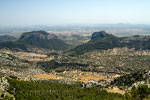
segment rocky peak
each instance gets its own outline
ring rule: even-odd
[[[105,37],[110,36],[110,34],[109,34],[104,31],[99,31],[101,32],[94,32],[92,35],[91,39],[94,39],[98,37],[104,38]]]

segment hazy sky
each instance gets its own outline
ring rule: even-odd
[[[3,26],[12,25],[51,25],[76,24],[110,24],[121,23],[142,24],[150,24],[150,0],[0,0],[0,25],[5,25]]]

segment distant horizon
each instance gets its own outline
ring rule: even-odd
[[[122,23],[137,24],[141,24],[150,25],[150,8],[149,3],[150,5],[150,0],[11,0],[0,0],[0,26],[26,26],[47,25],[75,25],[82,24],[80,25],[97,24],[115,24]]]
[[[110,24],[54,24],[56,25],[49,24],[45,24],[41,25],[43,24],[31,25],[0,25],[0,27],[13,27],[11,28],[17,27],[15,28],[19,27],[17,28],[22,27],[38,27],[42,26],[45,27],[43,26],[48,27],[59,27],[62,26],[60,27],[74,26],[80,26],[78,27],[82,26],[86,26],[84,27],[89,26],[109,26],[113,25],[120,26],[118,25],[122,26],[120,25],[127,26],[150,26],[150,24],[137,24],[123,23],[115,23],[117,24],[113,23],[108,23]]]

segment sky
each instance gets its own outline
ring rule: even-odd
[[[0,25],[3,26],[10,26],[17,25],[15,26],[34,25],[67,25],[72,24],[70,25],[77,24],[115,24],[119,23],[140,24],[150,24],[150,0],[0,0]]]

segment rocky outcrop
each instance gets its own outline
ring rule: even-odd
[[[0,80],[0,100],[7,100],[5,99],[10,100],[15,100],[15,99],[14,95],[10,94],[7,90],[9,86],[10,86],[6,77],[1,77]]]
[[[106,31],[101,31],[99,32],[94,32],[91,37],[91,39],[96,39],[94,38],[101,37],[102,38],[112,35],[105,32]]]

